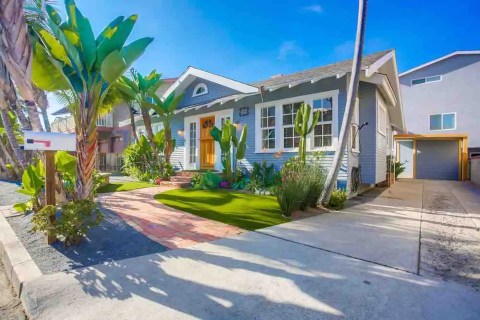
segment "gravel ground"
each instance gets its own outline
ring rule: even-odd
[[[0,258],[0,319],[5,320],[16,320],[25,319],[25,316],[21,302],[15,294],[11,285],[6,276],[4,266]]]
[[[473,221],[466,213],[462,206],[446,186],[437,182],[426,182],[423,198],[420,263],[420,274],[463,283],[480,291],[480,234]]]
[[[30,233],[32,226],[30,220],[32,215],[23,215],[6,218],[44,275],[102,263],[108,261],[114,261],[168,250],[169,249],[151,240],[131,227],[115,213],[103,208],[102,210],[105,215],[104,219],[100,226],[92,229],[85,240],[80,244],[76,246],[66,247],[58,241],[50,246],[46,244],[46,237],[42,233]]]
[[[0,180],[0,207],[3,206],[13,205],[15,203],[20,202],[24,202],[28,201],[28,196],[15,192],[19,189],[19,185],[15,183],[6,181]]]

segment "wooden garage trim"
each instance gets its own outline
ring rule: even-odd
[[[394,136],[396,145],[396,149],[397,153],[396,157],[398,162],[398,154],[398,141],[405,140],[413,140],[413,177],[416,178],[417,176],[417,140],[428,140],[451,141],[458,141],[458,151],[459,149],[458,161],[459,175],[458,173],[459,180],[464,181],[468,179],[468,134],[398,134]]]

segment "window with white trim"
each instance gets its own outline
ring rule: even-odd
[[[275,149],[276,145],[275,139],[276,141],[275,129],[276,121],[275,117],[276,113],[276,106],[271,106],[267,107],[262,107],[261,110],[260,124],[261,132],[261,139],[262,143],[261,145],[262,149]]]
[[[443,113],[441,114],[434,114],[430,115],[430,130],[452,130],[456,129],[456,113]]]
[[[323,98],[325,99],[313,100],[313,112],[320,111],[321,114],[318,122],[313,131],[313,145],[315,148],[322,147],[331,147],[333,142],[333,98]]]
[[[196,163],[196,153],[197,129],[196,131],[197,126],[196,122],[191,122],[189,125],[189,163]]]
[[[204,83],[198,83],[195,87],[193,92],[192,97],[194,97],[206,94],[208,93],[208,88],[206,84]]]
[[[359,129],[360,125],[359,114],[359,100],[357,97],[356,102],[354,108],[351,127],[350,134],[351,148],[353,152],[359,152],[359,133],[360,135]]]
[[[282,104],[282,113],[283,121],[282,119],[283,137],[283,147],[286,149],[296,148],[299,146],[300,136],[295,131],[295,120],[296,114],[300,108],[303,102],[295,102],[297,103]]]
[[[411,80],[411,84],[412,86],[426,83],[437,82],[442,80],[442,76],[440,75],[435,75],[437,76],[433,76],[421,78]]]
[[[383,135],[385,136],[386,134],[386,127],[387,115],[386,110],[382,103],[378,102],[377,105],[377,131]]]

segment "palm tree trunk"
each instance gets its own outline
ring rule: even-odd
[[[87,105],[86,96],[83,94],[79,96],[79,120],[75,127],[76,137],[76,146],[77,168],[76,166],[77,179],[75,189],[77,199],[92,199],[94,194],[94,187],[93,174],[96,167],[97,149],[97,126],[90,126],[91,121],[95,121],[92,115],[94,106]]]
[[[35,100],[37,105],[40,109],[40,111],[42,115],[44,127],[46,132],[51,132],[51,128],[50,123],[48,116],[47,110],[49,107],[49,102],[47,96],[44,91],[36,87],[35,88]]]
[[[43,132],[44,131],[42,126],[38,112],[38,110],[34,102],[32,101],[26,101],[26,106],[32,128],[35,131]]]
[[[129,108],[131,125],[132,134],[134,139],[136,143],[139,141],[138,136],[136,130],[135,120],[135,116],[133,112],[134,111],[133,106],[133,104],[129,102],[127,102],[127,107]]]
[[[148,111],[143,108],[141,108],[141,112],[147,135],[149,140],[152,144],[153,147],[154,136],[151,123],[151,119]]]
[[[11,121],[8,113],[8,109],[4,107],[0,106],[0,109],[1,117],[9,142],[22,169],[26,169],[26,164],[23,151],[21,150],[15,135]]]
[[[165,162],[170,164],[171,155],[173,152],[173,145],[171,128],[169,124],[167,126],[165,122],[164,121],[165,139],[165,149],[164,153],[165,157]]]
[[[32,50],[28,35],[28,30],[25,22],[23,10],[23,0],[0,0],[0,57],[5,64],[23,99],[28,102],[34,101],[34,96],[31,73],[32,71]]]
[[[3,141],[0,138],[0,154],[2,154],[7,162],[7,163],[12,165],[14,171],[18,178],[22,176],[22,170],[19,169],[18,166],[17,162],[15,161],[13,156],[11,155],[9,150],[8,149],[7,145],[5,145]]]
[[[31,131],[32,129],[31,123],[30,122],[26,116],[19,102],[17,100],[17,102],[15,105],[15,110],[14,108],[15,114],[16,114],[19,121],[22,126],[22,130]]]
[[[346,105],[339,137],[340,142],[337,147],[332,164],[329,171],[321,197],[321,202],[324,204],[328,204],[329,200],[337,181],[338,175],[340,170],[348,140],[358,89],[362,58],[366,23],[367,5],[367,0],[359,0],[359,8],[357,24],[357,28],[355,48],[354,57],[352,65],[352,72],[348,89]]]

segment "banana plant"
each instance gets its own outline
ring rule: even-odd
[[[159,98],[155,93],[152,97],[154,103],[147,103],[157,114],[160,118],[163,124],[163,127],[165,139],[165,143],[164,154],[166,163],[170,164],[171,156],[175,148],[176,141],[172,138],[171,123],[172,118],[176,109],[183,98],[184,94],[182,93],[177,96],[174,91],[164,99]]]
[[[133,68],[130,71],[128,76],[123,76],[118,80],[117,87],[125,96],[125,101],[128,98],[136,102],[140,108],[147,135],[155,151],[156,149],[153,141],[154,139],[154,134],[152,129],[150,113],[151,108],[152,98],[163,82],[161,75],[154,70],[145,77]]]
[[[313,130],[315,126],[319,120],[321,114],[320,111],[316,111],[313,116],[313,121],[309,124],[311,112],[311,108],[310,105],[303,103],[299,109],[296,114],[295,121],[295,132],[300,136],[299,147],[298,155],[300,160],[304,163],[306,162],[306,141],[307,137]]]
[[[239,139],[237,139],[236,132],[236,127],[229,121],[231,120],[226,120],[221,130],[215,126],[211,129],[210,133],[214,140],[218,142],[224,158],[222,162],[225,172],[225,177],[228,182],[231,183],[233,182],[233,173],[234,169],[232,161],[232,149],[235,148],[235,165],[237,161],[245,158],[246,149],[247,129],[246,125],[243,126],[241,134]]]
[[[93,176],[97,153],[97,131],[96,122],[105,99],[112,85],[131,67],[132,63],[140,57],[154,38],[145,37],[125,45],[137,19],[137,15],[133,15],[125,19],[123,16],[114,19],[95,39],[90,22],[80,11],[73,0],[64,0],[68,19],[63,21],[58,12],[50,5],[45,6],[48,14],[48,30],[44,29],[38,32],[40,40],[32,42],[34,54],[32,66],[32,77],[36,86],[45,91],[53,91],[66,90],[71,92],[75,102],[70,109],[75,122],[77,164],[76,169],[77,177],[75,189],[77,199],[92,199],[94,192],[94,185]]]

